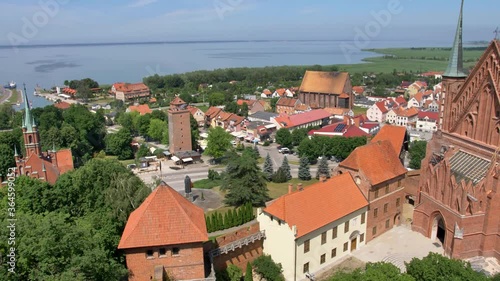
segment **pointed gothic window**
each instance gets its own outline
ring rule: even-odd
[[[31,144],[33,143],[33,140],[31,135],[29,135],[28,138],[28,143]]]
[[[461,212],[460,207],[460,205],[458,199],[456,199],[456,204],[455,202],[456,206],[455,207],[458,212],[460,213]]]
[[[471,202],[469,201],[467,209],[467,213],[471,215],[473,215],[472,206]]]

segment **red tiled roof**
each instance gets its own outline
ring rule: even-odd
[[[145,105],[129,106],[129,109],[128,107],[129,112],[137,112],[141,115],[146,115],[144,114],[152,113],[152,111],[147,104],[143,104]]]
[[[299,101],[298,99],[283,97],[282,97],[277,101],[276,106],[294,107]]]
[[[77,90],[69,88],[65,88],[61,91],[63,91],[63,93],[71,95],[76,95],[77,91]]]
[[[345,137],[359,137],[368,136],[369,134],[365,132],[356,126],[350,125],[343,135]]]
[[[118,91],[126,93],[138,92],[149,91],[149,88],[143,83],[132,83],[134,84],[126,83],[120,83],[122,82],[113,84],[113,87]]]
[[[59,170],[60,174],[63,174],[74,169],[74,165],[72,157],[72,153],[71,149],[63,149],[56,152],[57,165]]]
[[[399,96],[399,98],[398,96],[395,100],[399,105],[406,104],[407,102],[404,97]]]
[[[200,109],[194,106],[189,106],[188,105],[187,110],[189,110],[192,115],[194,116]]]
[[[360,86],[353,86],[353,91],[357,94],[363,94],[364,92],[364,88]]]
[[[304,104],[300,104],[296,106],[295,105],[295,110],[298,111],[306,111],[310,109],[310,107],[308,105]]]
[[[367,178],[371,185],[376,185],[404,174],[408,171],[402,165],[398,156],[395,152],[391,143],[387,140],[374,142],[372,139],[372,142],[364,146],[358,147],[343,161],[338,165],[340,166],[349,169],[362,172]]]
[[[328,112],[332,115],[344,115],[349,112],[349,109],[345,108],[324,108],[324,110]]]
[[[414,97],[419,103],[421,102],[423,97],[423,93],[421,92],[419,92],[415,94]]]
[[[427,118],[433,120],[438,120],[439,118],[439,113],[437,112],[424,111],[420,111],[419,113],[418,111],[418,117],[419,119],[423,119]]]
[[[327,94],[334,94],[339,95],[343,93],[346,84],[349,79],[349,73],[345,72],[334,72],[312,71],[306,71],[302,83],[300,87],[300,92],[322,93]]]
[[[285,128],[289,128],[298,126],[310,123],[316,121],[328,118],[332,115],[326,111],[322,109],[314,110],[298,114],[290,115],[281,115],[275,118],[276,122],[280,124],[287,124],[282,126]]]
[[[346,93],[343,93],[339,95],[339,98],[345,98],[343,99],[348,98],[350,97],[350,95]]]
[[[170,105],[182,105],[187,103],[183,101],[180,97],[176,96],[170,103]]]
[[[150,98],[149,102],[152,103],[156,103],[157,101],[157,99],[153,97],[151,98]]]
[[[270,204],[264,211],[265,212],[286,222],[291,227],[296,225],[297,231],[297,238],[301,237],[328,224],[344,217],[367,206],[368,203],[365,197],[353,180],[350,174],[345,174],[336,176],[324,182],[320,182],[312,185],[301,191],[297,191],[280,197]]]
[[[281,89],[276,89],[277,94],[281,97],[282,96],[283,96],[286,91],[286,89],[284,88],[279,88]]]
[[[204,214],[204,210],[193,204],[168,185],[160,185],[152,192],[138,208],[131,213],[129,217],[117,249],[124,249],[170,245],[174,245],[197,242],[203,242],[208,240]]]
[[[206,116],[212,119],[219,115],[219,114],[222,110],[221,108],[215,107],[214,106],[210,107],[205,113],[205,117]]]
[[[376,105],[382,113],[387,113],[389,111],[385,106],[385,101],[379,101],[381,102],[377,102]]]
[[[408,117],[412,117],[417,115],[418,113],[418,109],[414,107],[410,107],[412,108],[404,109],[399,108],[399,111],[397,113],[398,116]]]
[[[264,89],[263,91],[263,95],[264,94],[267,96],[271,96],[272,94],[272,92],[268,89]]]
[[[399,155],[402,149],[406,136],[406,128],[401,126],[386,125],[381,128],[381,129],[377,134],[372,140],[371,142],[375,142],[387,140],[391,143],[393,148],[397,155]]]
[[[252,100],[245,100],[239,99],[238,101],[237,99],[237,104],[240,106],[244,104],[242,103],[246,103],[250,108],[255,102],[255,100],[251,101]]]
[[[57,108],[64,110],[65,109],[67,109],[72,105],[66,102],[61,101],[61,102],[56,103],[53,105]]]

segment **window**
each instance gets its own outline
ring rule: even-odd
[[[310,248],[310,240],[306,240],[304,243],[304,253],[305,253],[309,252]]]
[[[375,199],[379,197],[379,191],[377,190],[375,190],[375,195],[374,193]]]
[[[347,221],[346,223],[345,221],[344,228],[344,233],[347,233],[349,230],[349,221]]]
[[[309,271],[309,261],[307,264],[306,262],[303,266],[303,273],[308,273]]]
[[[324,254],[320,256],[320,264],[321,264],[325,263],[326,259],[326,254]]]
[[[363,242],[364,242],[364,234],[360,234],[360,243]]]
[[[179,255],[180,249],[176,247],[175,246],[172,250],[172,255],[175,255],[173,256],[178,255]]]
[[[387,213],[388,211],[388,203],[384,204],[384,213]]]
[[[390,220],[386,220],[385,225],[386,230],[388,227],[389,229],[390,224]]]
[[[365,214],[367,213],[362,213],[361,218],[361,224],[364,224],[365,222]]]
[[[332,234],[332,239],[338,238],[337,237],[337,228],[339,227],[335,226],[333,229]]]
[[[376,235],[377,231],[377,227],[376,226],[372,228],[372,235]]]
[[[333,250],[332,248],[331,254],[331,258],[332,258],[336,257],[337,251],[337,250],[335,247]]]
[[[322,245],[326,243],[326,240],[327,232],[323,232],[321,236],[321,243]]]
[[[147,249],[146,254],[147,259],[151,259],[155,257],[154,256],[153,254],[154,254],[153,250],[148,250]]]
[[[345,242],[343,246],[343,250],[345,253],[348,249],[348,242],[347,242],[346,243]]]
[[[375,208],[374,211],[373,215],[375,219],[376,218],[378,217],[378,208]]]
[[[396,201],[396,207],[399,207],[400,205],[400,198],[397,198]]]
[[[401,180],[398,180],[398,187],[401,187]]]
[[[166,249],[164,248],[160,248],[159,251],[159,256],[161,257],[166,256]]]
[[[385,194],[388,194],[390,190],[389,185],[388,183],[385,188]]]

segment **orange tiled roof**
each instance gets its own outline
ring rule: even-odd
[[[338,165],[340,166],[349,169],[362,172],[367,178],[371,185],[376,185],[404,174],[408,171],[402,165],[398,156],[395,152],[393,146],[390,141],[387,140],[374,142],[373,140],[368,144],[357,148],[343,161]]]
[[[379,101],[381,102],[377,102],[376,105],[382,113],[387,113],[389,111],[385,106],[385,101]]]
[[[214,106],[210,107],[205,113],[205,117],[206,116],[212,119],[218,116],[219,114],[222,110],[221,108],[215,107]]]
[[[418,109],[414,107],[412,107],[407,109],[397,108],[400,109],[396,112],[398,116],[408,117],[412,117],[418,114]]]
[[[348,111],[349,113],[349,109],[345,108],[324,108],[324,110],[328,112],[332,115],[345,115]]]
[[[189,110],[192,115],[194,116],[200,109],[194,106],[189,106],[188,105],[187,110]]]
[[[339,95],[344,92],[345,85],[349,78],[349,74],[346,72],[334,72],[312,71],[306,71],[302,83],[300,87],[300,92],[308,92],[317,93],[334,94]]]
[[[183,101],[180,97],[176,96],[170,103],[170,105],[182,105],[187,103]]]
[[[351,96],[349,94],[343,93],[339,95],[339,98],[348,98]]]
[[[297,238],[301,237],[343,217],[367,206],[368,203],[365,197],[353,180],[350,174],[345,174],[336,176],[327,181],[314,184],[301,191],[297,191],[283,196],[277,199],[264,209],[265,212],[286,222],[291,227],[296,225],[297,231]]]
[[[399,105],[406,104],[407,102],[405,98],[401,96],[397,97],[395,100]]]
[[[242,103],[246,103],[250,108],[255,102],[255,100],[251,101],[252,100],[244,100],[241,99],[237,100],[237,105],[239,105],[240,106],[244,104]]]
[[[280,97],[283,96],[286,91],[286,89],[284,88],[278,88],[280,89],[276,89],[276,91]]]
[[[203,242],[208,240],[204,214],[203,210],[190,202],[171,187],[165,184],[157,187],[145,200],[138,208],[131,213],[129,217],[117,249],[124,249],[170,245],[174,245],[197,242]]]
[[[264,89],[263,91],[263,95],[264,94],[267,96],[271,96],[272,94],[272,92],[268,89]]]
[[[61,102],[56,103],[53,105],[57,108],[64,110],[65,109],[67,109],[72,105],[66,102],[61,101]]]
[[[353,90],[356,94],[363,94],[364,92],[364,88],[360,86],[355,86],[354,85]]]
[[[294,107],[299,101],[298,99],[283,97],[282,97],[277,101],[276,106]]]
[[[296,111],[306,111],[310,109],[308,105],[304,104],[298,104],[300,105],[296,105],[295,108]]]
[[[113,85],[117,92],[118,91],[126,93],[139,92],[145,91],[149,91],[149,88],[143,83],[132,83],[134,84],[126,83],[120,83],[122,82],[118,83],[113,84]]]
[[[387,140],[391,143],[397,155],[399,155],[402,149],[406,136],[406,128],[401,126],[386,125],[381,128],[381,129],[377,134],[372,140],[371,142],[375,142]]]
[[[314,121],[325,119],[330,117],[331,115],[330,113],[322,109],[314,110],[298,114],[290,115],[283,114],[275,118],[275,121],[283,127],[286,128],[290,128],[310,123]]]
[[[72,157],[72,153],[71,149],[63,149],[56,152],[57,165],[59,170],[60,174],[63,174],[74,169],[74,165]]]
[[[145,105],[129,106],[129,109],[128,107],[129,112],[133,112],[135,111],[139,113],[140,115],[144,115],[150,113],[152,113],[152,111],[147,104],[143,104]]]
[[[153,97],[151,98],[150,98],[149,102],[152,103],[156,103],[157,101],[157,99]]]

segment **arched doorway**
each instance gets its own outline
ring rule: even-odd
[[[434,240],[438,240],[443,246],[444,247],[446,239],[446,226],[443,217],[439,214],[434,217],[434,219],[432,223],[431,239]]]
[[[401,218],[400,213],[397,213],[394,217],[393,225],[395,226],[399,226],[401,223]]]
[[[358,236],[360,236],[360,232],[356,230],[357,231],[352,232],[349,238],[351,242],[351,248],[350,246],[351,252],[356,250],[357,248]]]

